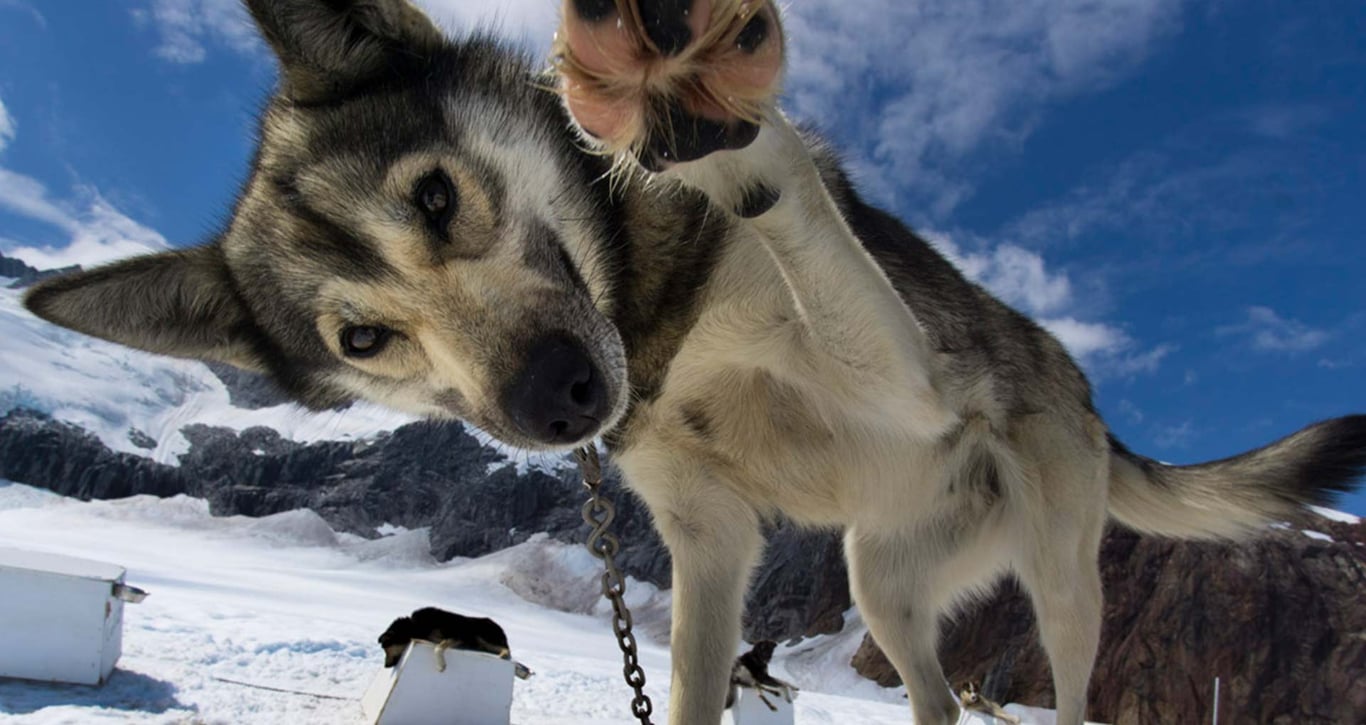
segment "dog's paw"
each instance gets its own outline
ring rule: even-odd
[[[561,28],[556,35],[555,56],[566,106],[582,130],[610,154],[631,154],[646,168],[656,172],[678,163],[697,160],[719,150],[744,148],[758,136],[760,121],[776,101],[783,58],[783,42],[778,13],[771,0],[564,0]]]

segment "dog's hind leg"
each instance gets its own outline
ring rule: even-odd
[[[1053,671],[1059,725],[1080,725],[1084,721],[1088,684],[1098,645],[1102,621],[1102,587],[1094,549],[1089,553],[1076,551],[1081,547],[1073,544],[1070,558],[1041,562],[1036,560],[1017,567],[1021,580],[1030,592],[1042,641]]]
[[[1105,521],[1105,466],[1079,457],[1041,471],[1048,478],[1039,489],[1054,498],[1031,503],[1039,509],[1030,518],[1031,527],[1020,535],[1019,553],[1015,559],[1015,568],[1032,601],[1043,645],[1052,667],[1057,704],[1057,725],[1082,725],[1085,716],[1088,685],[1099,641],[1103,612],[1103,595],[1098,563],[1099,547]]]
[[[503,659],[510,659],[510,648],[492,643],[491,643],[481,637],[477,637],[475,641],[476,647],[480,650],[494,655]]]
[[[917,725],[952,725],[959,717],[959,708],[944,676],[936,653],[939,607],[933,596],[933,586],[942,563],[935,556],[937,545],[921,546],[903,537],[866,534],[852,528],[844,537],[853,597],[874,639],[903,679]]]

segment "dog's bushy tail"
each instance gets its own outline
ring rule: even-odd
[[[1218,461],[1186,466],[1170,466],[1133,453],[1112,436],[1109,512],[1124,525],[1143,532],[1182,538],[1238,538],[1255,532],[1273,521],[1296,520],[1306,505],[1329,505],[1337,494],[1351,491],[1366,469],[1366,415],[1356,415],[1320,422],[1259,449]]]

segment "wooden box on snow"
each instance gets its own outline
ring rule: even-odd
[[[408,648],[396,666],[379,673],[362,698],[362,709],[366,722],[376,725],[505,725],[509,722],[513,690],[514,666],[512,662],[484,652],[449,649],[445,651],[446,671],[437,671],[435,647],[432,643],[416,640]]]
[[[94,685],[102,684],[112,671],[121,654],[123,601],[139,601],[145,593],[124,585],[125,568],[116,565],[61,555],[0,548],[0,677]]]
[[[768,701],[776,707],[776,711],[770,710],[753,689],[741,688],[735,703],[723,716],[723,725],[794,725],[794,707],[781,696],[766,695]]]

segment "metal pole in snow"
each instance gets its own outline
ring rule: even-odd
[[[1213,725],[1218,725],[1219,715],[1220,689],[1220,681],[1219,677],[1216,677],[1214,683],[1214,700]]]

